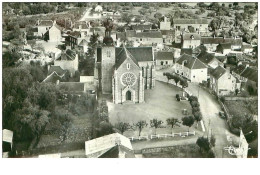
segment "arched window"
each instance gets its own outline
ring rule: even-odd
[[[130,63],[127,63],[127,70],[131,69],[130,68]]]

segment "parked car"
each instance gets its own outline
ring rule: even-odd
[[[220,118],[226,119],[225,113],[222,111],[220,111],[219,114]]]

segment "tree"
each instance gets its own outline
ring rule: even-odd
[[[176,126],[180,127],[179,123],[180,124],[181,123],[178,119],[174,118],[169,118],[165,121],[168,123],[166,124],[171,126],[171,135],[173,132],[173,127]]]
[[[160,127],[163,123],[163,121],[157,119],[153,119],[151,120],[150,121],[150,126],[155,128],[155,136],[156,134],[156,129]]]
[[[122,134],[127,130],[131,128],[129,127],[131,127],[129,123],[122,122],[118,122],[115,126],[115,128],[117,128]]]
[[[105,135],[108,135],[114,133],[113,127],[111,123],[103,121],[103,122],[100,123],[98,128],[97,129],[97,137],[101,137]]]
[[[198,111],[194,113],[194,118],[197,122],[197,126],[198,128],[198,123],[202,120],[202,116],[200,112]]]
[[[196,142],[196,144],[200,147],[200,151],[203,151],[201,150],[208,152],[210,149],[210,144],[207,138],[201,137],[199,137]]]
[[[15,65],[15,64],[20,58],[21,57],[19,53],[15,52],[7,51],[8,52],[4,52],[2,56],[2,60],[3,68],[10,67],[16,66]]]
[[[183,117],[182,120],[182,124],[189,127],[188,132],[189,132],[190,127],[193,125],[195,120],[193,116],[185,116],[187,117]]]
[[[239,89],[235,89],[235,94],[238,95]]]
[[[140,136],[142,129],[148,125],[146,121],[145,120],[141,120],[134,124],[134,126],[136,126],[138,128],[139,132],[139,136]]]
[[[180,84],[182,87],[183,90],[185,88],[188,87],[188,83],[187,80],[186,80],[182,78],[181,80],[180,78]]]

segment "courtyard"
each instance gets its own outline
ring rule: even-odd
[[[149,126],[151,119],[158,119],[163,121],[162,127],[156,130],[157,134],[167,134],[171,133],[171,127],[167,126],[166,119],[173,117],[179,119],[181,122],[181,118],[186,116],[182,114],[182,110],[185,108],[190,116],[191,112],[191,107],[188,101],[177,101],[175,97],[177,93],[178,94],[182,94],[182,89],[177,87],[160,81],[156,81],[155,89],[149,90],[145,90],[145,102],[138,104],[114,104],[110,101],[108,101],[109,120],[113,125],[119,122],[125,122],[131,125],[141,120],[146,120],[148,126],[142,130],[141,135],[147,135],[154,134],[154,129]],[[128,137],[138,136],[138,130],[133,130],[125,131],[124,135]],[[184,132],[188,131],[188,126],[182,126],[180,127],[175,127],[173,131],[176,132]],[[196,122],[190,129],[190,131],[195,131]]]

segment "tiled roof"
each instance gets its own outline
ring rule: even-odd
[[[173,22],[173,24],[208,24],[207,19],[174,19]]]
[[[182,65],[183,62],[184,64],[184,66],[190,69],[200,69],[207,68],[207,66],[198,59],[196,57],[192,57],[191,55],[184,54],[178,59],[177,63],[181,65]]]
[[[97,139],[90,140],[85,142],[85,152],[88,157],[101,157],[103,154],[112,155],[112,157],[115,157],[115,153],[119,153],[117,152],[120,150],[114,149],[115,146],[120,145],[120,148],[124,147],[124,151],[123,149],[124,153],[126,148],[128,150],[133,150],[130,140],[126,137],[120,134],[116,133],[112,134],[111,134],[96,138]],[[104,156],[107,157],[109,157],[108,156]],[[127,155],[127,152],[126,153]]]
[[[199,34],[195,33],[185,33],[183,36],[183,40],[200,40],[201,38],[201,36]]]
[[[73,92],[84,92],[85,83],[77,82],[61,82],[60,81],[59,86],[65,88],[65,90]]]
[[[217,37],[213,38],[215,37],[201,37],[201,44],[216,44],[227,43],[231,43],[233,45],[241,45],[242,43],[242,39],[229,38]]]
[[[225,75],[226,69],[220,66],[218,66],[218,67],[214,69],[211,73],[211,75],[217,79],[219,79],[224,73]]]
[[[64,52],[65,51],[62,52],[60,57],[55,60],[69,60],[67,61],[71,60],[74,60],[76,56],[76,53],[73,51],[69,49],[68,49]]]
[[[62,77],[67,71],[68,70],[64,70],[59,66],[57,66],[51,65],[49,71],[48,70],[48,75],[53,74],[51,73],[55,72],[60,76]]]
[[[42,82],[47,83],[57,83],[58,79],[60,82],[62,79],[55,71],[53,72],[45,78]]]
[[[121,50],[117,55],[116,58],[116,63],[115,65],[116,69],[119,68],[122,63],[128,58],[130,58],[138,67],[139,65],[137,61],[129,51],[125,47],[122,49]]]
[[[130,47],[126,49],[131,53],[131,54],[138,62],[147,61],[153,61],[153,52],[152,47]],[[124,48],[120,47],[122,48],[116,48],[116,60],[118,60],[117,56],[121,51]]]
[[[133,25],[131,26],[133,30],[150,30],[152,26],[150,25],[146,25],[141,24],[137,25]]]
[[[53,21],[51,20],[41,20],[38,26],[52,26],[53,25]]]
[[[159,51],[161,52],[156,52],[154,53],[155,59],[156,60],[173,60],[174,57],[173,52]]]
[[[200,53],[197,57],[199,60],[206,64],[210,63],[214,58],[215,56],[212,54],[206,52],[204,53]]]

